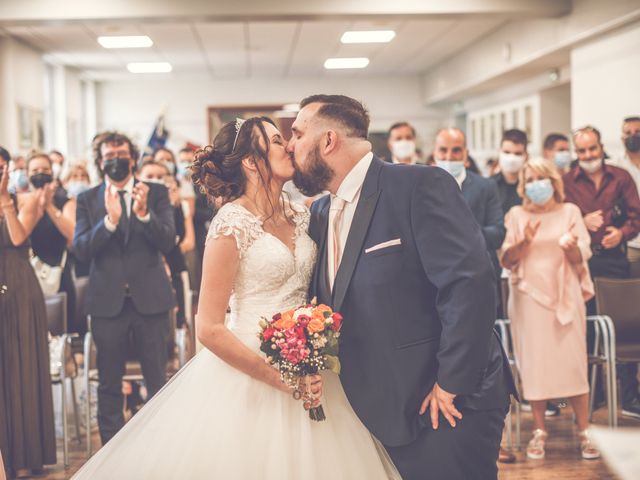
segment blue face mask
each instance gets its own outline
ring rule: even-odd
[[[181,179],[189,178],[190,172],[190,163],[184,162],[182,162],[177,164],[177,176],[180,180]]]
[[[544,205],[552,198],[554,191],[551,181],[549,178],[530,182],[525,185],[525,192],[528,198],[535,204],[540,206]]]
[[[556,166],[560,169],[565,169],[570,166],[572,160],[570,151],[557,151],[554,155],[554,162]]]
[[[15,170],[10,173],[9,184],[9,190],[14,192],[18,191],[20,192],[24,191],[28,188],[29,184],[29,179],[26,170],[22,169],[18,169],[20,170]]]
[[[435,161],[437,166],[445,170],[455,178],[459,178],[462,174],[465,168],[464,161],[456,161],[440,160],[436,159]]]
[[[66,189],[68,194],[72,197],[76,197],[82,193],[90,188],[90,186],[87,182],[81,181],[72,181],[67,184]]]

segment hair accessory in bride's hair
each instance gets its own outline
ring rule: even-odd
[[[235,129],[236,129],[236,133],[234,141],[232,148],[232,153],[235,149],[236,145],[241,127],[242,125],[245,121],[245,119],[240,118],[236,118]]]

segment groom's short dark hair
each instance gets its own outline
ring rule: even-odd
[[[358,137],[367,139],[370,120],[368,111],[361,102],[345,95],[335,95],[317,94],[306,97],[300,104],[300,109],[312,103],[318,103],[322,104],[317,113],[319,115],[327,119],[337,121],[348,129],[348,136]]]

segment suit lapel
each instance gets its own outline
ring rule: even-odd
[[[98,190],[96,201],[97,218],[104,218],[107,212],[106,213],[105,198],[106,184],[103,180],[103,182]]]
[[[347,239],[341,263],[334,282],[333,301],[334,310],[340,311],[357,264],[380,193],[378,185],[378,178],[384,162],[374,157],[365,178],[358,203]]]

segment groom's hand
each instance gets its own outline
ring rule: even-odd
[[[456,426],[455,418],[462,419],[462,415],[457,409],[454,404],[455,395],[444,390],[436,383],[431,391],[422,403],[419,413],[421,415],[425,414],[428,407],[430,410],[431,422],[434,430],[438,429],[439,413],[441,411],[443,415],[453,428]]]

